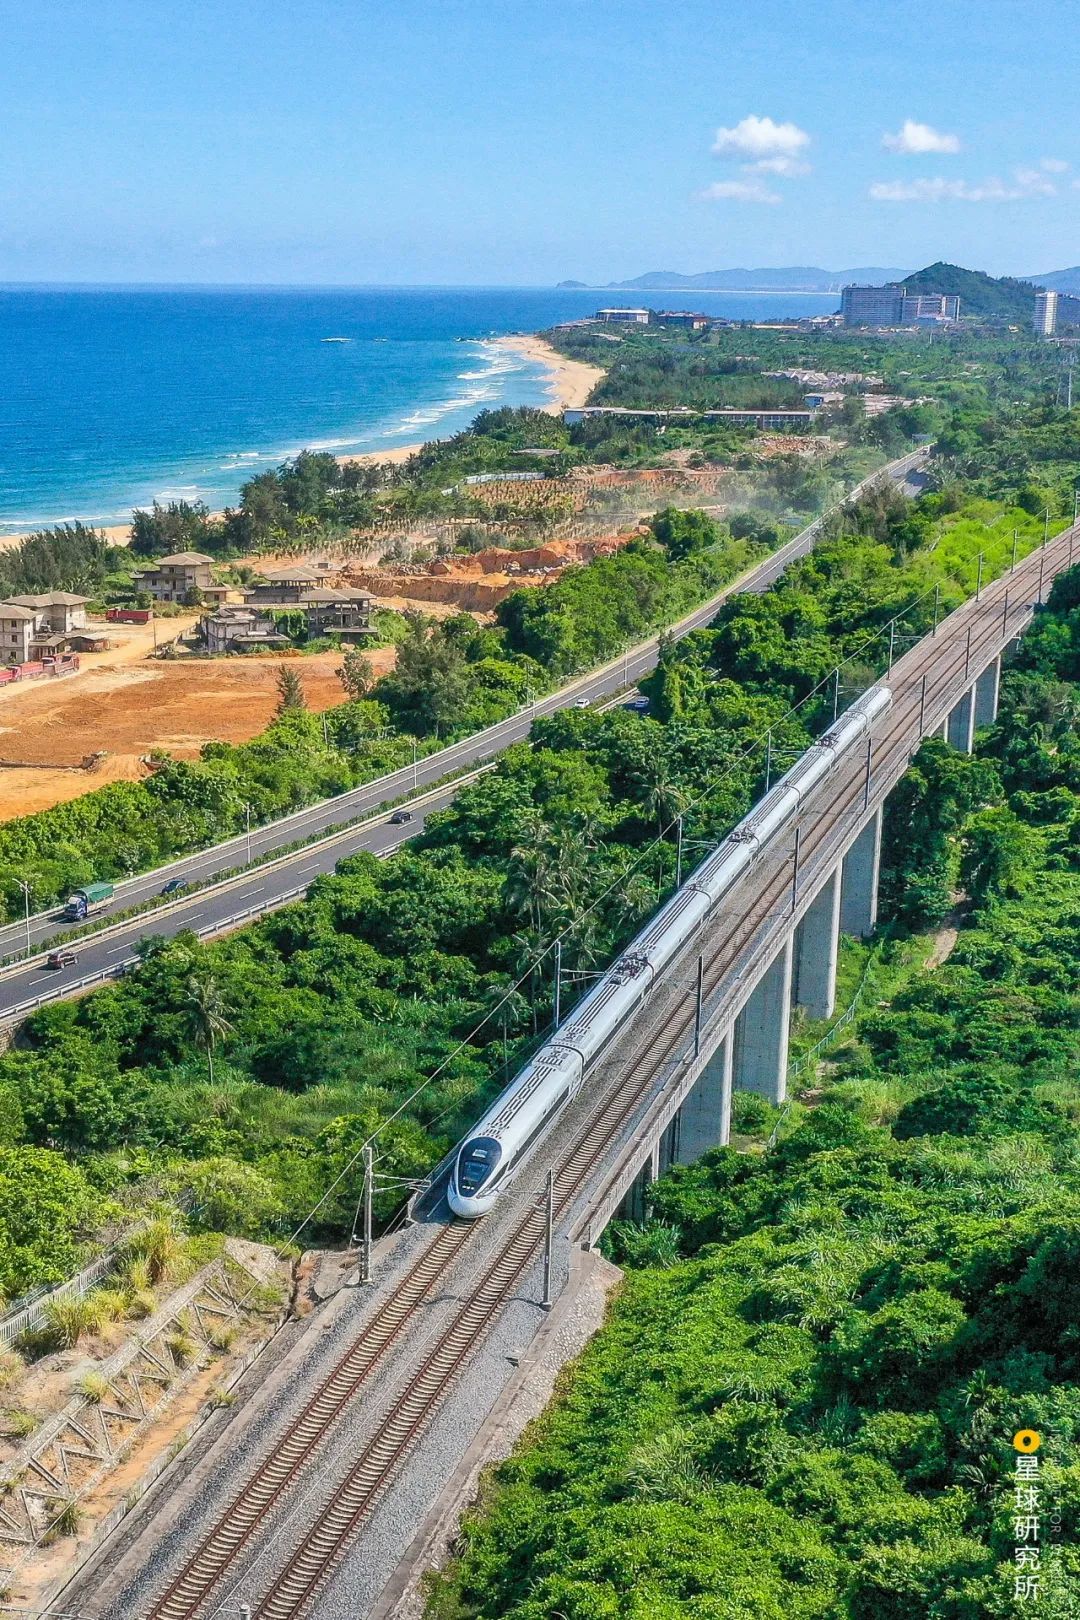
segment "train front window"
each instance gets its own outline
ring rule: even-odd
[[[493,1138],[479,1137],[466,1144],[459,1157],[457,1178],[459,1192],[466,1197],[474,1196],[490,1181],[502,1158],[503,1152],[501,1144]]]

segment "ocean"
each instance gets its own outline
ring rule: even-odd
[[[0,286],[0,534],[76,519],[106,524],[124,522],[134,507],[181,499],[205,501],[212,510],[235,502],[244,480],[306,447],[344,454],[391,448],[461,430],[484,408],[545,401],[545,368],[487,343],[492,336],[536,330],[588,314],[603,302],[632,303],[637,295],[557,289],[100,287]],[[642,294],[671,308],[697,308],[735,320],[826,312],[836,304],[834,295],[695,293]]]

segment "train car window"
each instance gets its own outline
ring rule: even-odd
[[[495,1138],[479,1137],[467,1143],[459,1155],[457,1180],[460,1193],[466,1196],[473,1196],[491,1179],[503,1156],[502,1145]]]

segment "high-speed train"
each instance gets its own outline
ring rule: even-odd
[[[804,798],[836,769],[839,758],[863,738],[892,702],[890,689],[877,685],[859,698],[754,807],[653,918],[501,1094],[459,1148],[453,1162],[448,1191],[449,1208],[458,1216],[475,1219],[489,1212],[521,1162],[556,1113],[577,1093],[591,1064],[648,993],[656,979],[755,860],[767,843],[795,816]]]

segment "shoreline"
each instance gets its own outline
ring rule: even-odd
[[[533,334],[513,334],[480,340],[545,367],[548,375],[543,385],[547,399],[538,403],[538,408],[555,415],[584,403],[588,395],[605,373],[600,368],[566,358],[544,340]],[[374,464],[401,465],[436,438],[336,458],[340,464]],[[125,546],[131,543],[131,523],[105,524],[87,523],[113,544]],[[30,530],[0,535],[0,552],[15,547],[38,530]],[[213,512],[212,517],[221,517],[221,512]],[[43,523],[42,528],[54,527]]]
[[[525,359],[543,366],[549,374],[545,383],[547,400],[538,407],[551,415],[583,405],[592,389],[606,373],[600,368],[565,357],[544,340],[533,334],[513,334],[482,340],[487,344],[518,354]],[[425,444],[440,442],[436,438],[387,449],[341,456],[337,458],[340,464],[386,465],[400,465],[421,450]]]

